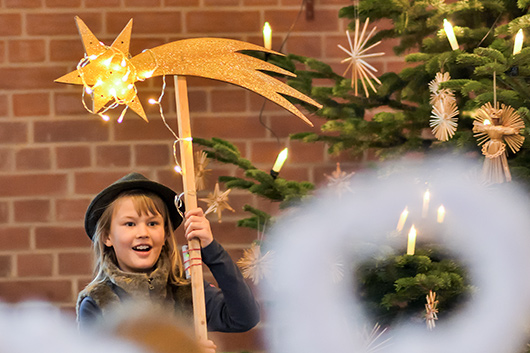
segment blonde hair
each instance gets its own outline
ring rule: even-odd
[[[109,247],[105,245],[105,241],[108,237],[115,207],[120,200],[126,197],[131,198],[137,213],[140,215],[146,214],[161,215],[164,221],[165,242],[161,254],[166,254],[170,262],[169,282],[179,285],[190,283],[184,276],[182,259],[178,252],[178,246],[167,207],[160,197],[154,193],[142,190],[130,190],[122,193],[115,198],[106,208],[99,219],[93,237],[94,263],[94,278],[86,288],[89,288],[103,282],[107,279],[108,275],[109,264],[111,263],[118,267],[118,262],[113,247]]]

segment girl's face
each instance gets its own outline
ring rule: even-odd
[[[129,272],[149,272],[155,265],[159,257],[165,241],[164,218],[159,214],[145,213],[139,215],[131,197],[127,196],[119,199],[115,206],[112,217],[109,234],[104,243],[109,247],[113,247],[117,258],[119,267],[122,271]]]

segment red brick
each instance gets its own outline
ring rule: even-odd
[[[4,251],[5,250],[9,251],[14,250],[21,250],[28,249],[30,245],[30,229],[22,227],[12,227],[0,226],[0,250]]]
[[[90,148],[87,146],[70,146],[66,147],[57,147],[56,150],[57,167],[63,169],[76,168],[80,168],[87,167],[91,165],[90,158]]]
[[[85,233],[81,223],[78,227],[55,226],[37,227],[35,230],[36,247],[40,249],[65,248],[81,248],[90,246],[91,242],[87,235]]]
[[[0,151],[0,170],[3,171],[9,171],[13,169],[14,165],[14,150],[11,148],[1,148]]]
[[[188,95],[189,105],[190,112],[204,112],[208,110],[207,96],[206,92],[202,91],[188,91]]]
[[[166,0],[165,3],[166,7],[171,6],[179,6],[177,7],[184,6],[198,6],[199,4],[199,0]]]
[[[9,216],[9,206],[8,202],[0,202],[0,224],[4,224],[8,222]]]
[[[195,11],[187,13],[186,16],[187,29],[189,32],[206,33],[222,33],[245,32],[249,32],[260,31],[260,15],[258,11]],[[237,17],[237,21],[229,20]]]
[[[320,36],[299,36],[293,35],[288,42],[286,49],[288,52],[293,54],[317,58],[322,57],[323,51],[323,43],[324,39]]]
[[[54,95],[55,97],[55,115],[65,115],[69,116],[74,115],[83,115],[88,116],[87,111],[82,102],[82,90],[81,86],[76,87],[76,92],[58,92]],[[91,118],[95,118],[100,119],[96,115]]]
[[[0,175],[0,193],[3,197],[16,196],[35,196],[60,195],[66,193],[66,175],[62,174],[28,174],[18,175],[15,174],[11,175]]]
[[[7,54],[6,48],[7,46],[6,41],[0,40],[0,62],[4,63],[6,60],[6,52]]]
[[[23,0],[25,1],[17,0],[4,0],[4,4],[6,8],[38,8],[42,7],[42,0]]]
[[[22,31],[21,16],[22,15],[13,13],[14,14],[0,14],[0,36],[13,36],[20,35]]]
[[[67,302],[72,301],[72,285],[71,281],[65,280],[25,280],[23,281],[12,281],[0,282],[0,299],[7,302],[17,302],[30,299],[35,300],[44,300],[52,302]]]
[[[115,139],[118,141],[126,141],[155,140],[159,141],[164,139],[169,143],[173,143],[174,139],[160,118],[156,119],[150,119],[148,123],[136,116],[130,116],[129,118],[125,118],[124,122],[120,124],[116,124],[115,131]]]
[[[10,90],[25,89],[51,89],[56,87],[53,81],[66,73],[63,67],[45,67],[6,68],[0,68],[0,75],[3,79],[0,82],[0,89]]]
[[[224,112],[244,112],[247,108],[247,95],[246,91],[241,89],[235,90],[213,90],[211,93],[211,106],[213,111]]]
[[[22,201],[14,201],[15,222],[46,222],[51,220],[50,200],[24,200]]]
[[[81,0],[45,0],[45,7],[54,8],[71,8],[80,7],[81,3]]]
[[[244,0],[243,2],[244,6],[248,6],[265,5],[278,5],[278,0]]]
[[[161,0],[151,0],[147,2],[143,0],[125,0],[125,5],[124,3],[125,8],[140,7],[146,7],[151,8],[160,7],[162,2]]]
[[[15,116],[28,116],[47,115],[50,113],[49,102],[49,93],[33,93],[31,94],[13,94],[13,108]]]
[[[10,277],[12,273],[12,257],[7,255],[4,255],[0,256],[0,278],[5,277]]]
[[[131,165],[131,150],[129,145],[105,145],[101,146],[96,146],[96,165],[99,167],[126,167]]]
[[[63,61],[73,64],[79,62],[83,56],[84,50],[81,40],[77,38],[69,40],[64,39],[53,39],[53,37],[50,37],[50,45],[49,43],[50,51],[50,60],[54,62]]]
[[[51,165],[51,157],[49,148],[25,148],[27,149],[22,149],[16,152],[15,156],[16,166],[17,170],[43,170],[50,169]]]
[[[137,145],[134,147],[134,151],[135,159],[134,164],[140,166],[167,166],[172,160],[171,156],[172,154],[172,144],[169,143],[165,145],[146,145],[148,144]]]
[[[314,125],[314,127],[309,126],[302,120],[296,116],[291,114],[287,112],[281,115],[275,116],[270,116],[270,124],[269,126],[276,135],[281,138],[290,136],[290,134],[304,132],[313,132],[317,133],[320,132],[319,126],[324,122],[322,119],[308,113],[305,109],[298,106],[300,110]]]
[[[239,0],[205,0],[204,3],[205,6],[235,6],[239,5]]]
[[[77,221],[81,225],[84,220],[84,216],[87,208],[90,202],[90,199],[59,199],[55,201],[56,215],[56,220],[60,222],[63,221],[69,222],[70,221]]]
[[[332,31],[337,31],[339,28],[339,22],[337,12],[336,10],[331,10],[319,9],[315,14],[314,20],[310,21],[306,20],[303,15],[293,28],[293,32],[314,32],[317,27],[319,32]],[[266,10],[263,17],[269,22],[272,28],[279,32],[287,32],[292,23],[296,18],[299,10],[280,10],[274,9],[272,10]]]
[[[17,264],[18,276],[22,277],[37,276],[35,277],[51,276],[53,268],[53,256],[50,254],[19,254],[17,257]]]
[[[251,156],[250,160],[256,164],[261,164],[270,165],[267,169],[271,169],[279,153],[285,148],[285,144],[279,144],[275,141],[260,141],[258,142],[253,142],[251,145]],[[289,163],[289,155],[287,161],[286,159],[286,164]]]
[[[44,40],[9,40],[8,43],[9,61],[13,63],[41,62],[45,61],[45,44]]]
[[[129,171],[127,170],[123,172],[97,172],[75,173],[75,190],[76,194],[95,195],[108,186],[120,178],[129,173]]]
[[[292,165],[307,163],[314,164],[320,163],[324,161],[325,149],[326,147],[322,145],[324,144],[306,143],[298,141],[291,141],[289,148],[289,160]]]
[[[118,0],[91,0],[85,3],[85,5],[89,8],[112,7],[119,7],[120,5],[120,1]]]
[[[56,121],[37,121],[34,126],[34,138],[35,142],[74,142],[89,141],[93,142],[98,141],[103,141],[108,139],[109,131],[109,124],[98,118],[91,116],[85,120],[75,120],[64,121],[60,120]]]
[[[153,37],[155,33],[147,38],[134,38],[134,34],[132,41],[131,39],[130,47],[129,51],[133,56],[139,54],[144,50],[153,48],[167,43],[168,42],[165,38]]]
[[[181,15],[179,11],[142,11],[140,12],[121,12],[117,13],[113,12],[107,14],[107,29],[109,33],[114,33],[119,34],[123,28],[132,17],[133,19],[133,32],[137,34],[143,34],[147,33],[154,34],[168,33],[172,34],[181,32],[182,30]]]
[[[19,143],[26,143],[28,138],[27,127],[27,123],[17,122],[0,122],[0,144]]]
[[[101,15],[98,13],[84,13],[80,14],[76,13],[55,13],[35,13],[26,15],[26,26],[28,34],[33,35],[78,35],[77,27],[76,27],[74,19],[76,15],[80,16],[94,34],[96,34],[101,30],[102,26]]]
[[[255,117],[251,117],[215,116],[213,117],[194,117],[191,122],[192,126],[192,135],[203,138],[219,137],[220,138],[227,139],[244,136],[244,138],[254,138],[265,137],[266,133],[266,129],[261,125],[259,123]]]
[[[76,253],[59,253],[59,275],[89,275],[93,272],[92,257],[91,253],[87,252],[80,252]]]
[[[8,99],[6,95],[0,95],[0,117],[6,117],[8,114]]]

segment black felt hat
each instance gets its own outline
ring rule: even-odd
[[[168,209],[170,217],[174,230],[182,223],[182,217],[175,205],[175,199],[176,193],[169,188],[159,183],[153,181],[138,173],[130,173],[115,182],[103,190],[93,199],[88,208],[85,215],[85,229],[88,236],[92,239],[96,229],[97,223],[108,205],[114,201],[122,192],[132,190],[143,190],[151,192],[159,196],[166,205]],[[184,213],[184,204],[180,208],[181,212]]]

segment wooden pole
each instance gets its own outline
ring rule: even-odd
[[[185,207],[189,210],[197,207],[197,199],[195,183],[192,137],[190,123],[186,77],[174,75],[176,107],[178,124],[183,186]],[[190,268],[193,304],[195,334],[198,340],[207,340],[207,329],[202,264],[200,248],[200,241],[197,239],[193,239],[188,242],[188,247],[190,258]]]

